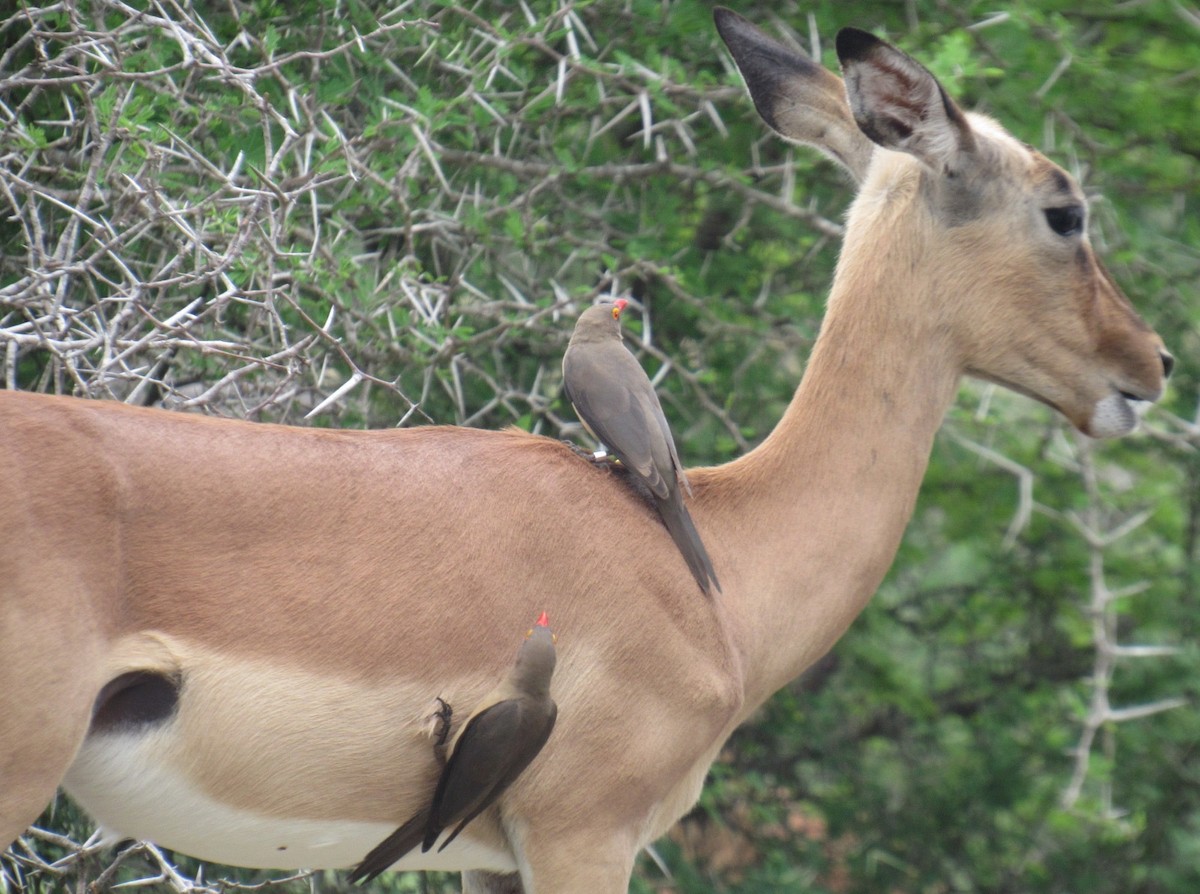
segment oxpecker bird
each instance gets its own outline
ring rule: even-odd
[[[550,629],[547,614],[543,611],[519,650],[514,667],[491,693],[484,697],[450,741],[447,758],[430,803],[374,848],[350,874],[350,882],[369,882],[421,843],[422,853],[430,850],[447,828],[454,827],[437,850],[443,850],[471,820],[494,803],[542,750],[556,722],[557,706],[550,696],[550,684],[556,661],[555,638]]]
[[[682,490],[692,495],[669,427],[651,381],[622,340],[620,317],[628,303],[625,299],[601,302],[585,310],[578,319],[563,360],[564,390],[582,423],[652,495],[661,518],[702,590],[709,595],[712,587],[721,590],[710,559],[684,503]]]

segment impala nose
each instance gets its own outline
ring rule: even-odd
[[[1174,357],[1168,352],[1164,350],[1160,350],[1160,354],[1163,370],[1164,378],[1169,378],[1173,370],[1175,363]]]

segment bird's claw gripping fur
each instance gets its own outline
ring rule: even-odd
[[[439,696],[435,698],[440,707],[434,712],[435,724],[435,739],[434,744],[435,748],[440,749],[444,747],[450,733],[453,709],[450,704]]]
[[[595,465],[601,465],[611,467],[618,467],[621,465],[620,460],[606,451],[590,451],[568,439],[562,439],[562,443],[566,445],[578,456]]]

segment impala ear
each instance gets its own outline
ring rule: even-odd
[[[840,78],[799,50],[785,46],[766,35],[744,18],[728,9],[717,7],[714,11],[714,20],[719,34],[731,53],[760,116],[771,128],[787,139],[813,146],[845,168],[858,181],[862,180],[874,148],[856,125],[846,101],[846,91]]]
[[[843,72],[849,104],[857,126],[870,140],[885,148],[910,154],[936,172],[956,172],[963,156],[976,148],[974,134],[964,114],[945,92],[934,76],[917,61],[867,32],[846,27],[837,34],[836,47]]]

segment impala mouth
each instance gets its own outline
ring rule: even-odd
[[[1157,400],[1161,393],[1150,396],[1139,394],[1111,383],[1107,394],[1095,402],[1089,417],[1081,421],[1057,402],[1043,395],[998,376],[969,373],[1033,399],[1051,408],[1070,420],[1085,434],[1098,439],[1121,437],[1137,429],[1142,414]]]
[[[1097,401],[1085,432],[1095,438],[1118,437],[1134,431],[1138,426],[1142,417],[1151,406],[1161,398],[1164,390],[1162,384],[1158,388],[1133,390],[1111,383],[1109,394]],[[1170,371],[1165,362],[1164,369]]]
[[[1164,383],[1154,390],[1142,389],[1135,391],[1127,387],[1121,387],[1113,383],[1112,387],[1121,398],[1134,405],[1139,412],[1143,412],[1151,405],[1157,402],[1163,395],[1165,388],[1165,378]]]
[[[1151,401],[1132,392],[1114,387],[1110,393],[1096,402],[1084,433],[1094,438],[1108,438],[1119,437],[1133,432],[1138,426],[1142,412],[1148,407]]]

